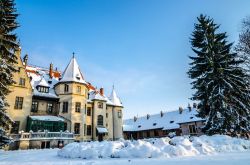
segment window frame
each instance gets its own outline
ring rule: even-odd
[[[122,118],[122,111],[120,110],[119,109],[117,113],[118,117],[118,118]]]
[[[87,107],[87,116],[91,116],[91,107]]]
[[[81,93],[81,86],[77,86],[77,93]]]
[[[51,114],[53,113],[54,106],[53,103],[49,102],[47,102],[47,112]],[[51,111],[50,112],[49,107],[51,107]],[[49,106],[50,103],[51,106]]]
[[[103,102],[98,102],[98,107],[99,109],[103,109]]]
[[[24,78],[19,78],[19,85],[23,87],[25,86],[25,83],[26,79]]]
[[[188,127],[190,135],[191,134],[197,134],[197,130],[195,124],[189,124]]]
[[[68,113],[68,102],[63,102],[62,113]]]
[[[98,115],[97,118],[97,126],[103,126],[104,124],[104,122],[103,115]]]
[[[64,93],[68,93],[69,91],[69,85],[68,84],[64,84]]]
[[[39,102],[37,101],[32,101],[31,110],[31,112],[38,112],[38,110]],[[33,108],[34,106],[35,105],[35,108]],[[36,104],[36,105],[34,104],[35,102]]]
[[[75,112],[80,113],[81,111],[81,102],[76,102],[75,105]]]
[[[92,134],[92,126],[91,125],[87,125],[87,128],[86,131],[87,129],[86,134],[87,136],[91,136]]]
[[[23,108],[23,104],[24,98],[22,97],[16,96],[15,102],[14,109],[22,109]]]
[[[80,123],[74,123],[74,134],[80,134]]]
[[[11,134],[18,134],[19,132],[20,125],[20,121],[15,121],[13,125],[12,126],[11,130]]]

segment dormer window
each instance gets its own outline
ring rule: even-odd
[[[156,126],[157,124],[158,123],[153,123],[153,126]]]
[[[170,121],[171,124],[175,122],[174,121]]]
[[[44,93],[49,93],[49,87],[39,86],[37,88],[39,92]]]
[[[77,81],[78,80],[80,80],[80,75],[78,73],[76,76]]]

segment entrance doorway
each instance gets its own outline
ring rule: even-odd
[[[103,141],[103,134],[98,134],[98,141]]]

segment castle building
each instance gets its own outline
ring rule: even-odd
[[[112,92],[109,97],[106,96],[103,88],[98,89],[85,80],[75,57],[73,56],[63,73],[54,68],[51,63],[49,69],[28,65],[28,57],[26,54],[22,60],[20,56],[21,49],[17,52],[18,60],[17,66],[18,72],[14,73],[14,79],[16,83],[10,87],[12,92],[7,96],[7,101],[10,105],[6,111],[15,122],[10,133],[14,138],[16,142],[14,148],[19,148],[23,149],[30,148],[43,148],[56,147],[61,143],[66,144],[73,141],[112,140],[116,140],[123,137],[122,126],[122,114],[123,106],[113,86]]]

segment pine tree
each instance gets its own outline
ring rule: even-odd
[[[15,53],[19,47],[19,45],[17,42],[17,37],[14,31],[18,26],[16,19],[18,15],[16,12],[14,0],[1,0],[0,3],[0,148],[6,144],[11,140],[6,136],[7,130],[8,132],[13,122],[10,118],[6,113],[6,109],[5,109],[8,105],[5,99],[6,99],[6,95],[10,92],[9,89],[9,85],[13,84],[14,83],[13,78],[13,74],[16,70],[14,66],[16,62],[17,58],[15,54]]]
[[[189,77],[193,79],[192,86],[196,91],[192,98],[193,100],[197,100],[199,103],[199,116],[207,119],[203,131],[208,134],[216,134],[214,133],[225,134],[230,133],[234,135],[237,133],[245,133],[250,131],[250,98],[248,78],[246,72],[240,65],[244,62],[239,58],[237,54],[231,51],[232,43],[228,43],[226,33],[222,33],[218,32],[219,27],[220,26],[214,23],[213,19],[203,15],[198,16],[198,23],[195,24],[191,39],[192,50],[196,55],[189,58],[193,61],[190,64],[191,67],[188,72]]]

